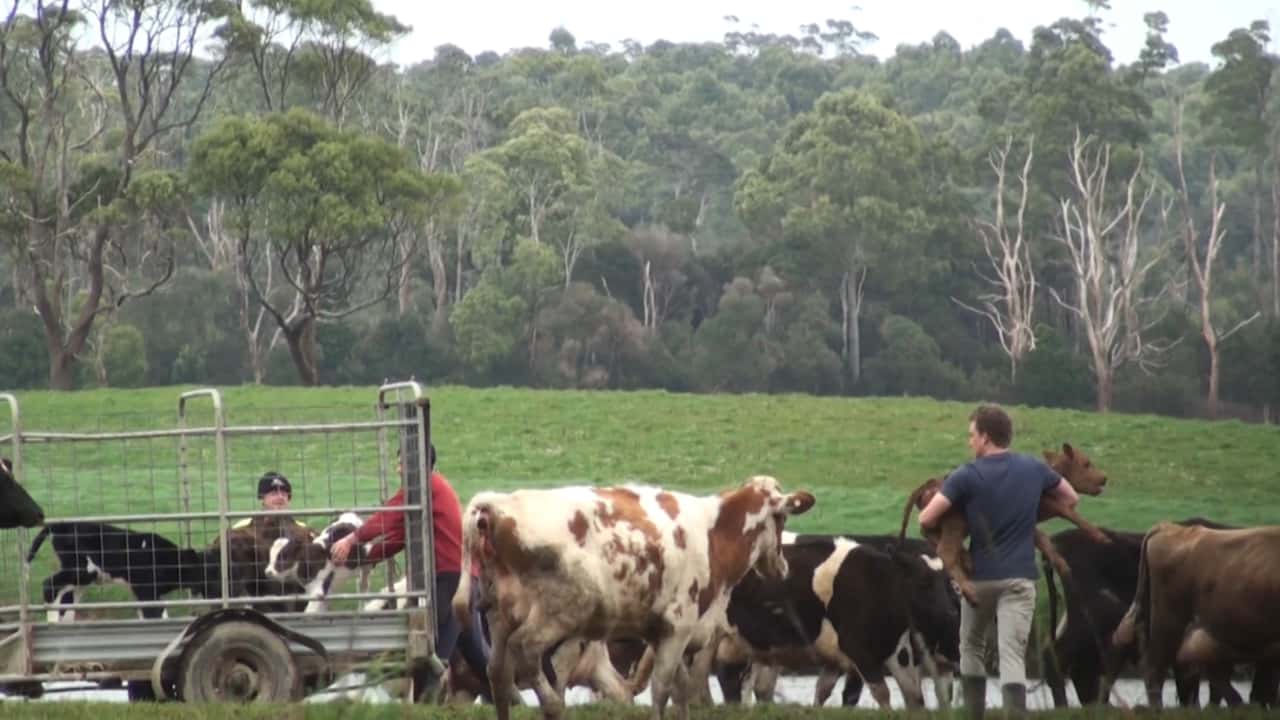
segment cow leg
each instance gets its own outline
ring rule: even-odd
[[[1230,662],[1208,668],[1206,673],[1210,694],[1209,705],[1214,706],[1224,702],[1228,707],[1234,707],[1243,704],[1243,699],[1239,693],[1232,684],[1231,677],[1234,667]]]
[[[514,679],[512,663],[508,647],[508,638],[509,632],[504,621],[500,620],[490,625],[491,641],[491,654],[488,668],[492,694],[497,720],[509,720],[514,688]]]
[[[1177,650],[1177,643],[1168,641],[1170,637],[1181,638],[1183,628],[1176,626],[1171,627],[1166,624],[1158,625],[1150,620],[1151,624],[1147,646],[1142,654],[1143,675],[1149,707],[1156,708],[1163,708],[1163,684],[1169,668],[1173,666]],[[1175,669],[1175,680],[1178,675]],[[1154,607],[1151,615],[1155,615]]]
[[[45,604],[60,605],[78,603],[84,585],[94,583],[96,576],[86,570],[64,568],[45,579],[42,584],[42,599]],[[53,623],[65,621],[74,621],[75,611],[50,609],[47,613],[48,622]]]
[[[1250,703],[1266,707],[1271,707],[1277,704],[1277,697],[1280,693],[1280,673],[1276,665],[1268,663],[1257,663],[1255,667],[1249,698]]]
[[[563,697],[555,688],[546,673],[543,662],[566,636],[566,632],[546,618],[535,612],[506,638],[507,648],[519,677],[529,679],[542,709],[543,717],[552,720],[563,716],[565,707]]]
[[[1186,666],[1174,665],[1173,669],[1176,698],[1179,706],[1185,708],[1200,707],[1200,696],[1201,674],[1194,669]],[[1164,683],[1162,677],[1160,685]]]
[[[741,704],[743,700],[743,688],[747,673],[751,666],[747,663],[719,663],[716,668],[715,673],[721,689],[724,704]]]
[[[591,685],[595,691],[606,699],[618,703],[631,704],[634,700],[634,696],[629,686],[609,660],[606,650],[602,661],[593,663],[593,670],[591,676]]]
[[[861,676],[855,671],[850,671],[845,674],[845,682],[842,691],[842,706],[847,707],[856,707],[860,701],[860,697],[863,689],[863,684]]]
[[[666,704],[673,694],[673,685],[678,677],[678,671],[683,665],[683,652],[682,641],[668,635],[654,644],[654,661],[651,684],[652,717],[656,720],[662,720]],[[683,692],[676,692],[676,701],[682,700]],[[687,712],[687,704],[683,711]]]
[[[699,705],[709,705],[713,704],[709,686],[711,670],[719,643],[719,635],[715,634],[709,643],[700,648],[695,652],[689,665],[689,702]]]
[[[750,669],[752,694],[755,703],[771,704],[775,701],[776,687],[779,674],[779,669],[777,665],[765,663],[760,663],[753,661]]]
[[[1095,655],[1090,653],[1077,659],[1071,670],[1071,679],[1076,691],[1077,697],[1081,705],[1097,704],[1104,705],[1108,704],[1109,698],[1101,696],[1101,662]],[[1066,707],[1065,686],[1064,680],[1061,687],[1063,705],[1058,705],[1058,688],[1054,688],[1054,699],[1056,707]]]
[[[815,685],[815,692],[814,703],[815,707],[821,707],[825,705],[833,691],[840,677],[840,674],[837,669],[824,665],[821,669]]]
[[[894,678],[898,685],[908,708],[920,708],[924,706],[922,686],[918,671],[914,662],[914,654],[910,645],[908,633],[904,632],[897,647],[885,662],[884,666]]]
[[[627,679],[628,684],[633,697],[643,691],[644,688],[650,684],[654,663],[654,645],[646,644],[645,651],[637,662],[631,674]]]

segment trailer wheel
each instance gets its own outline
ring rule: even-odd
[[[288,702],[301,698],[301,676],[287,643],[269,629],[255,622],[231,621],[217,624],[203,632],[191,641],[183,657],[180,682],[182,698],[188,702]]]

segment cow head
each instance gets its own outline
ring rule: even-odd
[[[12,462],[7,458],[0,458],[0,528],[5,529],[20,527],[36,527],[44,523],[44,511],[14,478]]]
[[[1074,488],[1078,494],[1096,496],[1101,494],[1107,482],[1106,474],[1094,465],[1088,455],[1068,443],[1063,443],[1061,452],[1050,450],[1042,451],[1046,462]]]
[[[804,514],[817,502],[813,495],[805,491],[783,493],[776,478],[762,475],[751,477],[735,494],[744,497],[746,501],[742,506],[746,511],[742,528],[747,533],[758,532],[751,564],[754,569],[766,578],[780,581],[786,578],[788,569],[786,560],[782,553],[782,535],[788,516]]]
[[[274,541],[271,546],[265,571],[267,577],[278,580],[296,579],[304,584],[319,574],[329,561],[329,548],[316,542],[304,542],[296,538],[282,537]]]

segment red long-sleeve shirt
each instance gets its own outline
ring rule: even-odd
[[[457,494],[440,473],[433,471],[431,475],[433,541],[435,553],[435,572],[459,572],[461,568],[461,506]],[[381,541],[371,544],[367,562],[374,563],[396,554],[405,546],[405,511],[390,508],[403,507],[405,490],[403,486],[382,505],[387,509],[375,513],[355,533],[357,542],[364,544],[381,537]]]

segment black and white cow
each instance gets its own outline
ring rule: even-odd
[[[60,522],[46,525],[35,537],[27,555],[29,564],[48,536],[61,568],[44,580],[42,597],[45,603],[62,605],[78,602],[85,587],[96,584],[118,583],[126,585],[140,602],[154,601],[175,590],[185,589],[207,597],[220,597],[219,560],[216,554],[181,547],[157,533],[137,531],[107,524],[90,522]],[[48,610],[50,623],[74,619],[74,610]],[[139,615],[144,618],[166,617],[167,613],[160,607],[139,608]]]
[[[355,513],[343,513],[338,520],[330,524],[311,542],[303,542],[294,537],[280,537],[271,544],[265,575],[275,580],[296,580],[304,585],[304,595],[309,599],[304,612],[310,613],[322,611],[327,607],[326,597],[332,587],[356,571],[360,571],[360,586],[363,591],[367,587],[370,568],[365,562],[369,548],[358,544],[342,565],[334,563],[329,553],[333,543],[358,530],[364,522]]]
[[[13,466],[10,458],[0,458],[0,529],[8,529],[20,527],[36,527],[44,522],[43,510],[16,480],[13,474]]]
[[[721,645],[717,674],[727,703],[741,698],[740,686],[747,661],[765,666],[775,665],[803,671],[822,670],[824,675],[815,699],[820,705],[833,688],[837,673],[865,680],[880,707],[889,707],[889,691],[885,681],[886,670],[894,676],[910,706],[923,706],[923,695],[914,661],[898,662],[902,651],[923,653],[922,662],[929,663],[938,655],[958,662],[959,608],[945,574],[916,553],[881,549],[846,538],[807,536],[782,546],[790,571],[783,582],[766,582],[757,575],[748,575],[734,589],[727,612],[729,636]],[[734,648],[744,652],[734,661]],[[950,667],[939,674],[950,675]]]

